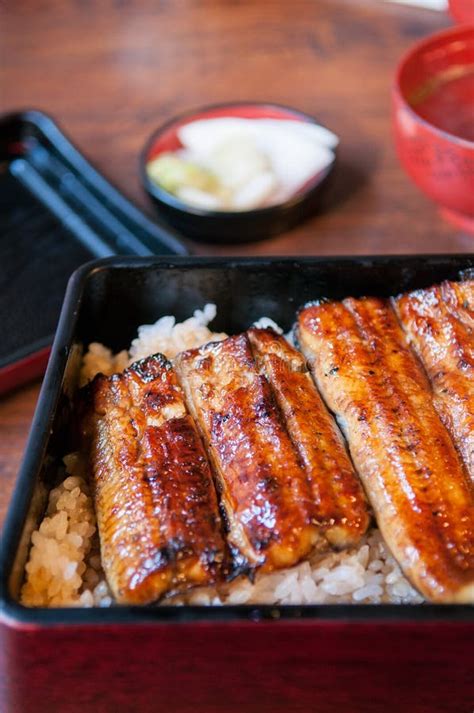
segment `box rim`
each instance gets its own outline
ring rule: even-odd
[[[371,623],[375,625],[392,622],[446,624],[474,622],[474,607],[468,604],[422,604],[418,605],[384,604],[284,605],[250,605],[198,606],[113,607],[109,609],[91,608],[27,608],[8,595],[8,578],[18,542],[14,526],[21,520],[30,500],[34,485],[33,475],[43,456],[61,389],[63,375],[88,280],[99,270],[144,267],[149,269],[181,267],[200,268],[250,266],[263,267],[278,264],[295,264],[318,265],[337,262],[345,263],[364,262],[383,264],[392,260],[467,261],[466,271],[474,267],[474,253],[435,254],[383,255],[229,257],[179,256],[148,257],[118,256],[90,261],[76,270],[69,280],[48,365],[25,448],[24,454],[7,512],[0,549],[0,620],[9,627],[18,628],[45,627],[67,625],[88,625],[93,626],[125,624],[130,625],[209,624],[238,625],[273,620],[274,624],[285,622],[311,622],[316,625]]]

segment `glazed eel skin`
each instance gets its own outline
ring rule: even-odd
[[[248,332],[253,354],[257,364],[270,383],[294,446],[303,462],[310,484],[318,522],[330,544],[336,547],[348,547],[357,544],[367,529],[370,521],[367,503],[360,481],[354,470],[339,430],[323,402],[309,373],[304,357],[282,337],[273,330],[252,328]]]
[[[152,602],[166,593],[182,590],[195,585],[212,583],[216,580],[225,552],[216,494],[209,465],[197,430],[186,409],[182,392],[170,363],[160,354],[135,363],[122,373],[107,377],[99,375],[86,387],[87,415],[84,421],[84,433],[90,454],[92,485],[100,539],[103,568],[115,598],[119,603],[140,604]]]
[[[388,301],[376,298],[356,299],[350,298],[340,302],[322,302],[304,307],[298,318],[298,338],[323,398],[336,416],[346,436],[354,463],[361,477],[385,540],[408,578],[427,599],[436,602],[474,602],[474,499],[470,481],[452,441],[433,404],[429,383],[416,358],[409,348],[404,334]]]
[[[435,405],[463,460],[474,483],[474,280],[467,280],[463,282],[445,282],[440,285],[401,295],[394,300],[394,305],[405,332],[422,363],[432,384]]]
[[[227,537],[238,562],[241,558],[242,567],[253,568],[257,566],[266,571],[295,564],[308,554],[323,538],[315,521],[312,494],[306,475],[281,418],[268,381],[257,371],[247,334],[243,334],[182,353],[176,359],[175,366],[190,409],[199,427],[213,465],[227,524]]]

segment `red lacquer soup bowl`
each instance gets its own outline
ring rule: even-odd
[[[474,23],[474,0],[449,0],[449,9],[451,14],[456,21],[460,23]]]
[[[457,224],[470,232],[474,232],[474,26],[459,26],[429,37],[416,45],[403,58],[398,68],[392,92],[393,118],[396,148],[402,165],[420,189],[441,206],[443,213]]]

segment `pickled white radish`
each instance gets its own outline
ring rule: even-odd
[[[269,198],[275,191],[278,185],[276,177],[272,172],[267,171],[257,174],[252,178],[234,194],[233,201],[233,207],[237,210],[248,210],[265,204]]]
[[[150,177],[160,185],[190,205],[208,210],[243,211],[282,203],[291,198],[311,179],[326,171],[334,159],[334,151],[339,141],[338,137],[326,128],[303,120],[247,119],[225,117],[198,120],[180,127],[177,132],[182,148],[175,152],[158,156],[147,167]]]
[[[181,188],[177,189],[175,195],[181,200],[189,205],[207,210],[222,210],[222,202],[219,197],[211,193],[199,189],[192,186],[182,186]]]

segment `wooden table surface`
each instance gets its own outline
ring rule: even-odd
[[[37,107],[51,114],[79,146],[118,187],[149,211],[138,181],[137,156],[144,141],[155,127],[181,111],[209,103],[238,99],[267,100],[288,104],[318,117],[341,137],[340,163],[332,193],[320,214],[291,232],[255,245],[216,246],[196,245],[195,252],[203,254],[323,254],[441,252],[472,251],[473,241],[441,220],[432,204],[411,184],[398,165],[391,142],[389,114],[390,83],[399,57],[417,39],[451,24],[446,14],[389,4],[378,0],[244,0],[236,3],[214,0],[105,0],[101,2],[28,0],[2,4],[0,26],[2,54],[0,85],[1,110]],[[0,400],[0,523],[4,518],[40,387],[36,382]]]

